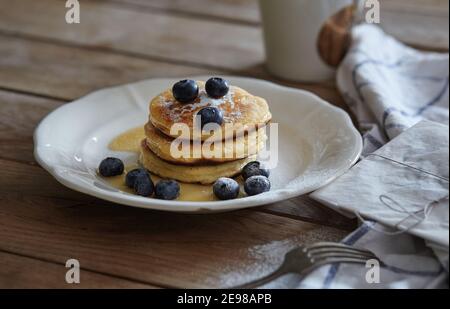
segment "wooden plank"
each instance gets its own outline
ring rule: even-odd
[[[33,150],[33,132],[40,120],[52,110],[61,105],[62,101],[14,93],[0,90],[0,154],[0,158],[23,162],[34,163]]]
[[[98,51],[88,50],[82,48],[65,46],[2,35],[0,37],[0,88],[9,89],[58,98],[64,100],[72,100],[88,93],[102,88],[154,77],[192,76],[201,74],[218,75],[225,74],[220,71],[214,71],[188,66],[178,65],[135,58]],[[333,83],[315,84],[306,84],[281,81],[264,76],[256,75],[287,86],[303,89],[314,93],[333,104],[349,111]]]
[[[0,250],[42,259],[61,264],[69,258],[77,258],[84,269],[159,286],[172,287],[204,287],[213,288],[230,286],[261,275],[271,270],[280,263],[284,253],[295,246],[323,240],[337,241],[346,235],[344,231],[254,211],[243,211],[211,215],[188,215],[165,213],[126,207],[122,207],[97,200],[95,204],[43,197],[51,187],[52,179],[39,168],[0,159],[0,167],[3,172],[0,182]],[[16,180],[18,174],[28,179]],[[53,191],[60,190],[55,185]]]
[[[178,65],[139,59],[97,51],[87,50],[75,47],[62,46],[53,44],[0,35],[0,40],[5,44],[0,44],[0,87],[70,100],[74,99],[87,93],[102,88],[153,77],[190,76],[201,74],[215,75],[224,73],[217,71],[211,71],[188,66]],[[335,105],[348,110],[337,90],[332,84],[304,84],[273,80],[287,86],[295,87],[310,91]]]
[[[381,12],[381,27],[388,33],[403,42],[419,49],[443,51],[447,51],[449,47],[449,20],[448,16],[419,15],[414,13],[393,10],[391,11],[386,10]]]
[[[387,32],[400,40],[417,48],[430,50],[445,51],[449,48],[448,22],[449,16],[449,9],[448,0],[381,0],[381,27]],[[181,13],[192,16],[192,18],[204,18],[226,20],[232,22],[249,23],[256,26],[260,24],[260,19],[258,5],[258,0],[108,0],[113,3],[120,3],[130,9],[163,9],[173,13]]]
[[[449,14],[449,0],[380,0],[381,7],[384,11],[389,12],[398,12],[409,13],[414,14],[418,16],[439,16],[448,18]]]
[[[236,22],[252,24],[259,24],[260,20],[258,4],[257,0],[175,0],[107,0],[111,2],[130,5],[134,5],[136,9],[150,9],[148,10],[160,9],[168,11],[172,13],[186,13],[198,18],[214,18],[231,22]]]
[[[79,97],[97,89],[137,81],[143,79],[155,77],[162,77],[185,76],[203,74],[211,71],[194,67],[141,59],[99,51],[87,50],[82,48],[63,46],[47,43],[0,35],[0,87],[43,95],[69,100]]]
[[[381,27],[388,33],[408,44],[420,49],[440,51],[448,51],[449,45],[449,4],[448,0],[381,0]]]
[[[305,195],[292,199],[279,202],[275,204],[266,206],[261,209],[261,211],[274,214],[286,216],[304,221],[351,231],[355,230],[357,226],[357,219],[350,219],[324,206]]]
[[[176,77],[199,75],[217,75],[231,73],[228,71],[211,70],[185,65],[178,65],[156,61],[135,58],[129,56],[113,54],[106,52],[33,40],[0,34],[0,87],[66,99],[73,99],[100,88],[127,83],[148,78]],[[332,81],[319,84],[307,84],[282,81],[272,78],[263,72],[263,68],[259,66],[257,74],[244,74],[274,81],[287,86],[299,88],[314,92],[339,104],[343,102]]]
[[[9,193],[20,194],[25,194],[28,196],[33,196],[51,198],[58,200],[65,200],[73,202],[75,204],[86,202],[93,203],[100,200],[93,197],[72,190],[58,183],[52,176],[39,166],[36,163],[31,165],[13,161],[0,159],[1,164],[4,169],[0,182],[2,186],[0,190],[0,195],[4,195]]]
[[[78,97],[96,89],[153,77],[188,76],[203,74],[217,75],[224,72],[207,70],[190,66],[169,64],[157,61],[138,59],[122,55],[113,54],[102,51],[91,50],[70,46],[56,45],[52,43],[28,40],[4,35],[0,35],[0,40],[5,43],[0,45],[0,87],[56,97],[69,100]],[[334,104],[345,109],[346,107],[338,92],[332,83],[318,84],[301,84],[274,80],[275,81],[286,85],[311,91]],[[255,76],[273,80],[273,79],[262,73],[262,67],[259,67]]]
[[[201,65],[217,69],[228,69],[237,72],[248,71],[262,63],[264,58],[261,30],[257,27],[204,20],[199,20],[185,17],[154,13],[149,11],[124,10],[122,7],[105,2],[94,1],[84,2],[81,7],[81,24],[67,24],[64,18],[66,11],[63,1],[54,0],[44,0],[38,1],[30,0],[14,1],[0,0],[0,31],[15,34],[19,34],[71,43],[86,46],[160,60],[162,59],[191,64]],[[66,55],[63,59],[67,60],[71,58]]]
[[[47,289],[69,289],[92,288],[119,288],[134,289],[155,288],[154,286],[114,277],[81,269],[80,276],[80,284],[68,284],[65,280],[65,275],[68,270],[64,264],[58,264],[18,255],[4,252],[0,252],[0,289],[28,289],[32,288]]]
[[[256,24],[260,23],[260,18],[258,4],[258,0],[108,0],[109,2],[135,5],[136,8],[159,9],[163,9],[172,12],[180,12],[190,14],[197,17],[226,18],[231,21],[248,22]],[[424,16],[436,16],[449,17],[449,5],[448,0],[381,0],[381,9],[385,12],[396,12],[409,13]]]
[[[208,286],[219,286],[240,283],[235,280],[247,280],[276,265],[282,257],[282,252],[298,244],[320,240],[339,240],[345,232],[300,222],[268,214],[249,211],[217,216],[210,223],[207,218],[198,216],[188,226],[188,237],[178,237],[181,230],[165,232],[172,222],[177,227],[182,227],[186,216],[165,214],[120,207],[72,191],[60,185],[40,168],[10,161],[19,157],[28,162],[31,158],[30,129],[43,115],[46,109],[52,109],[62,102],[56,99],[36,98],[9,94],[8,105],[0,105],[2,115],[8,116],[9,122],[4,124],[5,136],[18,136],[23,140],[16,144],[11,140],[5,139],[10,145],[0,150],[7,160],[0,160],[2,168],[0,220],[2,228],[0,232],[0,249],[6,250],[56,263],[62,263],[63,258],[73,252],[72,247],[82,246],[74,250],[88,261],[85,269],[145,282],[161,281],[164,286]],[[9,42],[0,46],[0,77],[1,87],[64,99],[74,98],[94,89],[144,78],[147,68],[153,70],[156,65],[158,72],[150,72],[156,76],[179,75],[182,70],[191,73],[192,67],[154,61],[148,56],[133,51],[114,49],[119,52],[113,55],[107,52],[111,46],[89,45],[90,51],[76,46],[80,42],[45,36],[46,42],[30,41],[5,35]],[[219,255],[219,259],[207,264],[205,272],[191,283],[192,265],[212,257],[210,253]],[[113,209],[112,219],[121,222],[124,218],[129,221],[111,234],[110,213],[104,208]],[[239,251],[237,258],[230,261],[227,242],[231,239],[238,239],[237,244],[230,249]],[[136,231],[135,216],[142,217],[141,223],[150,223],[150,230],[145,227]],[[178,258],[184,261],[181,281],[176,280],[179,271],[173,265],[180,264]],[[179,239],[182,243],[181,257],[173,246],[173,239]],[[161,268],[158,263],[166,258],[165,254],[178,256],[171,259]],[[250,234],[242,237],[243,227],[250,227]],[[287,227],[286,231],[272,231],[279,226]],[[200,244],[191,248],[189,242],[193,239]],[[18,8],[29,10],[29,6],[18,4]],[[6,33],[15,34],[15,29],[6,29]],[[34,35],[23,31],[22,36],[28,37]],[[228,236],[226,227],[234,225]],[[154,233],[153,238],[147,239],[149,231]],[[122,253],[128,256],[123,263],[121,257]],[[162,270],[155,278],[153,271]],[[147,262],[155,264],[147,270]],[[10,123],[15,119],[21,119],[15,124]],[[123,66],[129,74],[123,74]],[[132,59],[137,55],[142,59]],[[139,262],[135,268],[133,261]],[[219,269],[225,265],[227,270]],[[323,89],[307,85],[314,89]],[[166,272],[172,278],[167,279]],[[209,237],[206,242],[202,237]]]

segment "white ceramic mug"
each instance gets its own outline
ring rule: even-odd
[[[343,8],[353,4],[355,0],[260,0],[260,5],[264,28],[264,32],[266,49],[267,67],[270,72],[276,76],[285,79],[297,81],[314,82],[327,80],[333,77],[334,69],[329,66],[320,58],[317,46],[317,42],[320,31],[327,19],[339,11]]]

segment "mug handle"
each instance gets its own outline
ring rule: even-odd
[[[332,67],[337,67],[341,62],[345,56],[351,43],[351,32],[353,27],[363,22],[363,17],[365,0],[353,0],[353,2],[328,18],[320,30],[317,40],[317,47],[319,55],[323,62]]]

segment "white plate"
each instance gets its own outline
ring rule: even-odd
[[[108,143],[120,133],[145,123],[148,117],[148,104],[151,98],[170,86],[179,79],[153,79],[98,91],[57,109],[47,116],[37,128],[34,135],[35,149],[35,157],[39,164],[65,186],[84,193],[113,202],[143,208],[182,212],[201,212],[224,211],[263,205],[287,199],[311,192],[327,184],[348,170],[359,158],[362,148],[362,139],[346,113],[308,92],[280,86],[266,81],[235,77],[225,77],[233,84],[241,87],[256,95],[266,98],[273,114],[273,122],[279,123],[279,164],[271,173],[272,191],[261,195],[228,201],[198,202],[163,201],[150,198],[145,198],[119,191],[111,187],[96,175],[96,169],[100,161],[107,156],[121,157],[126,163],[137,162],[136,154],[111,152],[108,148]],[[209,77],[196,77],[192,79],[205,80]]]

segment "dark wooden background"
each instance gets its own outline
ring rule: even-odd
[[[72,191],[59,184],[34,161],[32,133],[41,119],[55,108],[97,89],[154,77],[170,77],[201,74],[234,74],[273,80],[265,71],[262,36],[256,0],[135,0],[81,1],[81,24],[65,24],[65,0],[0,0],[0,288],[30,288],[122,287],[126,288],[201,287],[213,288],[230,286],[260,276],[277,266],[286,251],[295,246],[322,240],[338,241],[356,227],[355,223],[305,197],[301,197],[261,208],[214,215],[181,215],[123,207]],[[406,34],[387,20],[386,27],[393,29],[409,43],[437,49],[448,49],[448,33],[434,32],[425,38]],[[407,1],[407,14],[422,14],[430,26],[446,22],[448,28],[448,1],[446,14],[441,11],[442,1],[432,1],[438,8],[428,7],[426,11],[416,9],[425,1]],[[314,92],[335,105],[346,108],[332,81],[319,84],[277,82]],[[65,261],[72,257],[81,262],[81,285],[68,285],[65,281]],[[387,16],[403,16],[405,0],[387,0]]]

